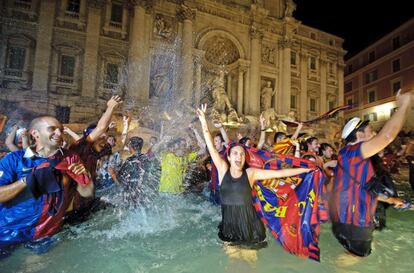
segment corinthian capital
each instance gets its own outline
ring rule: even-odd
[[[263,31],[258,28],[258,26],[251,26],[250,30],[250,34],[253,39],[262,39],[264,34],[263,35]]]
[[[196,13],[196,9],[193,9],[187,6],[182,4],[178,10],[177,12],[177,16],[180,20],[184,21],[185,20],[191,20],[191,21],[195,20]]]

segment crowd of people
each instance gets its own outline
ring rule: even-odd
[[[218,235],[221,240],[232,244],[262,247],[266,245],[266,230],[264,224],[256,213],[252,199],[252,189],[257,181],[289,177],[320,170],[324,177],[324,197],[327,201],[333,234],[346,250],[357,256],[370,255],[373,229],[385,227],[385,215],[377,212],[389,205],[399,209],[410,209],[410,204],[399,198],[391,177],[392,173],[398,173],[402,165],[407,165],[410,173],[410,183],[414,190],[414,133],[401,133],[407,111],[414,100],[411,93],[396,95],[398,110],[378,133],[374,132],[369,122],[354,118],[347,122],[342,131],[341,139],[334,143],[319,143],[318,137],[301,134],[304,124],[298,122],[295,133],[275,132],[273,141],[269,141],[265,118],[260,117],[261,134],[258,143],[254,143],[254,137],[239,132],[233,141],[221,122],[206,120],[207,105],[202,105],[196,112],[201,124],[202,135],[198,133],[197,124],[193,122],[186,129],[185,137],[154,136],[149,139],[147,152],[143,153],[144,138],[129,135],[130,116],[124,114],[122,133],[116,134],[115,123],[111,122],[115,109],[123,102],[118,95],[108,100],[106,110],[96,124],[91,124],[79,134],[64,126],[54,117],[44,116],[33,119],[26,129],[13,124],[5,141],[8,151],[0,156],[0,256],[7,256],[17,244],[47,240],[58,232],[63,225],[81,222],[93,216],[93,212],[113,205],[99,198],[111,191],[121,192],[126,207],[148,206],[157,194],[180,194],[187,191],[194,191],[207,196],[212,203],[221,206],[222,215]],[[276,170],[248,167],[247,153],[249,149],[265,150],[275,154],[283,154],[313,162],[310,168],[284,168]],[[208,124],[212,124],[216,133],[211,135]]]

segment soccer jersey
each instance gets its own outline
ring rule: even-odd
[[[369,182],[373,175],[374,171],[370,159],[364,159],[361,153],[361,146],[362,142],[352,145],[348,145],[340,150],[338,158],[338,164],[335,170],[335,179],[332,192],[333,196],[330,205],[331,220],[336,223],[349,224],[359,227],[373,227],[373,218],[377,203],[377,199],[375,195],[365,190],[364,187]]]
[[[60,228],[62,224],[64,215],[71,202],[75,190],[74,183],[68,176],[63,175],[62,181],[63,191],[59,204],[61,204],[56,211],[51,212],[51,207],[52,203],[51,196],[45,194],[35,199],[27,186],[19,195],[7,202],[0,203],[0,249],[15,244],[34,240],[55,234]],[[49,160],[46,158],[40,157],[28,148],[25,150],[21,150],[10,153],[0,161],[0,186],[9,185],[30,174],[34,168]],[[63,155],[61,150],[51,159],[58,159],[64,156],[72,156],[75,162],[79,161],[79,155],[70,153]]]

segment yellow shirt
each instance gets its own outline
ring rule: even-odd
[[[162,154],[161,159],[161,175],[159,189],[160,192],[178,193],[182,193],[184,190],[183,183],[188,165],[197,158],[197,152],[192,152],[184,156],[178,156],[173,153],[166,153]]]

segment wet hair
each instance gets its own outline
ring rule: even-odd
[[[221,133],[216,133],[218,134],[215,134],[213,139],[217,137],[219,137],[222,143],[223,141],[224,143],[224,139]]]
[[[134,149],[137,153],[140,153],[143,145],[144,140],[140,137],[134,136],[136,137],[131,137],[128,142],[128,147],[130,147]]]
[[[244,137],[240,139],[238,143],[244,145],[246,145],[247,141],[252,139],[249,137]]]
[[[312,136],[308,138],[304,141],[303,150],[308,151],[308,145],[311,145],[314,140],[318,140],[318,138],[313,136]]]
[[[331,148],[334,150],[336,150],[328,143],[321,143],[320,146],[319,152],[319,156],[322,156],[323,155],[323,151],[324,151],[328,148],[330,147]]]
[[[285,136],[287,135],[283,132],[276,132],[274,136],[273,142],[274,141],[276,144],[277,139],[283,136]]]
[[[356,128],[345,138],[345,142],[346,144],[354,142],[357,140],[357,135],[356,137],[357,132],[364,132],[365,128],[369,125],[369,120],[365,120],[367,121],[363,121],[360,126]]]

